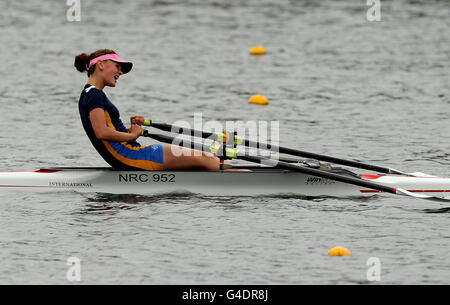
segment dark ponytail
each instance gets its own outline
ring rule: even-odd
[[[100,49],[90,54],[84,53],[78,54],[75,58],[74,65],[76,69],[80,72],[83,72],[88,71],[88,76],[90,76],[95,70],[95,64],[90,68],[88,68],[89,62],[93,59],[100,56],[107,54],[116,54],[116,52],[112,50],[108,49]]]
[[[74,65],[76,69],[80,72],[84,72],[88,70],[89,58],[89,54],[83,53],[76,56],[75,59]]]

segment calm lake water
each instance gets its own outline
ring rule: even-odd
[[[0,2],[0,51],[3,69],[0,92],[0,171],[33,169],[58,166],[107,166],[85,136],[78,114],[78,98],[87,77],[73,68],[74,55],[108,47],[134,62],[133,71],[120,79],[116,88],[108,88],[104,91],[118,107],[125,122],[130,115],[142,115],[160,122],[192,121],[195,113],[200,113],[205,121],[278,121],[280,125],[280,145],[387,166],[410,172],[418,171],[450,177],[450,1],[381,1],[381,22],[368,22],[366,1],[270,1],[266,0],[234,1],[181,0],[161,1],[81,1],[81,22],[68,22],[66,13],[69,8],[64,1],[27,1]],[[450,284],[450,263],[449,204],[386,195],[367,198],[297,198],[173,196],[150,197],[125,195],[62,193],[41,193],[0,190],[0,284],[70,284],[66,277],[69,256],[81,259],[81,284]],[[367,281],[367,259],[377,257],[381,264],[381,281]],[[326,254],[333,246],[344,246],[352,252],[351,257],[331,257]],[[266,95],[270,101],[266,107],[248,104],[249,97],[255,94]],[[262,44],[267,50],[266,56],[249,56],[249,48]],[[140,143],[154,143],[143,138]]]

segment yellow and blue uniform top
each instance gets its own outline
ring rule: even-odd
[[[163,145],[157,144],[142,146],[136,141],[120,142],[115,142],[97,139],[89,117],[90,112],[94,109],[99,108],[103,109],[105,114],[106,123],[109,128],[122,132],[129,132],[121,121],[119,111],[111,102],[103,91],[96,88],[90,84],[86,84],[81,94],[79,102],[79,111],[83,127],[91,142],[97,151],[107,163],[117,170],[163,170]]]

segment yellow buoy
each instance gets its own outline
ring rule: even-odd
[[[267,97],[260,95],[255,95],[251,97],[248,102],[250,103],[262,105],[266,105],[268,104],[268,100]]]
[[[262,46],[255,46],[250,49],[250,54],[253,55],[261,55],[266,54],[266,51],[264,47]]]
[[[330,249],[328,253],[328,255],[333,256],[342,256],[351,255],[351,252],[347,249],[343,247],[335,247],[331,249]]]

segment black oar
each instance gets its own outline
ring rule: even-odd
[[[400,188],[395,188],[372,182],[357,178],[337,174],[307,167],[300,166],[293,164],[272,159],[255,156],[251,156],[246,154],[243,155],[239,153],[237,149],[226,148],[226,158],[238,159],[270,166],[277,166],[281,168],[310,175],[359,186],[366,188],[399,195],[406,195],[416,198],[438,200],[444,200],[444,199],[421,194],[416,194]],[[150,133],[146,130],[144,130],[141,135],[145,137],[149,137],[159,141],[171,144],[175,142],[175,138],[170,136]],[[180,139],[176,145],[193,148],[205,151],[210,151],[212,150],[202,143],[197,143],[185,140],[186,139]],[[216,147],[212,152],[221,152]]]
[[[369,170],[385,174],[389,174],[410,175],[400,171],[386,167],[382,167],[349,160],[342,159],[334,157],[298,150],[264,143],[241,139],[242,138],[236,136],[234,140],[236,144],[257,148],[266,149],[285,154],[314,159],[333,163],[357,168]],[[150,120],[146,120],[144,123],[145,126],[149,126],[169,132],[177,132],[181,134],[190,134],[191,136],[214,139],[219,142],[227,142],[227,135],[219,132],[217,133],[205,132],[164,123],[156,123]]]

